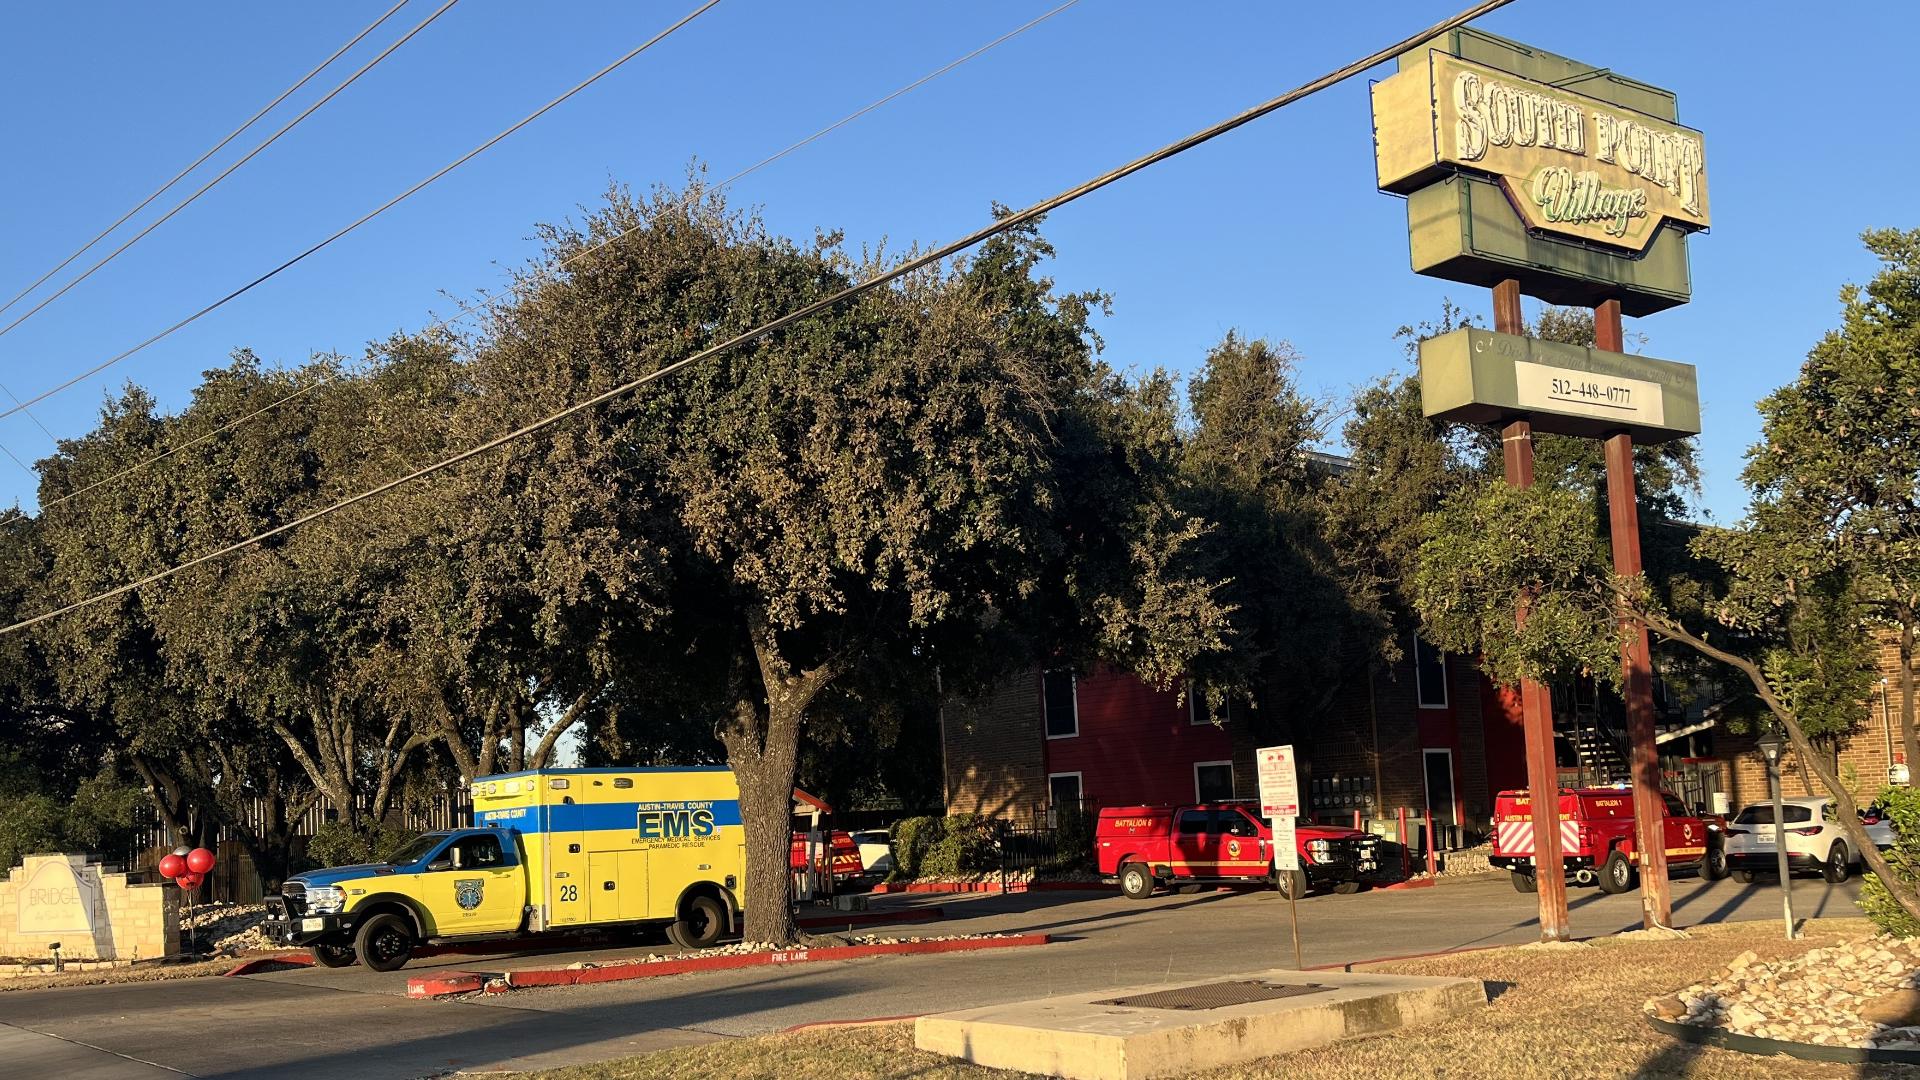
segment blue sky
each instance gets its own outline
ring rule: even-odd
[[[178,408],[202,372],[241,346],[285,364],[423,326],[533,254],[532,228],[594,202],[609,183],[677,182],[696,157],[723,177],[1050,8],[1057,0],[958,3],[726,1],[662,45],[346,240],[173,337],[33,409],[55,436],[87,431],[105,393],[131,378]],[[1595,17],[1570,18],[1566,5],[1523,0],[1479,25],[1677,91],[1683,121],[1706,132],[1715,230],[1692,241],[1693,304],[1629,323],[1652,355],[1698,365],[1705,412],[1706,509],[1723,522],[1741,514],[1741,456],[1758,434],[1753,402],[1793,376],[1806,351],[1837,318],[1837,288],[1873,272],[1856,236],[1864,227],[1920,225],[1905,183],[1920,167],[1920,140],[1905,112],[1916,10],[1893,3],[1828,4],[1814,18],[1785,3],[1689,6],[1619,0]],[[733,192],[791,236],[840,227],[852,244],[944,241],[984,222],[993,201],[1022,206],[1452,14],[1465,0],[1329,5],[1085,0],[1052,20],[742,182]],[[1226,330],[1290,340],[1303,355],[1304,386],[1329,398],[1404,364],[1392,330],[1435,314],[1444,296],[1485,313],[1486,292],[1410,273],[1401,202],[1373,190],[1366,81],[1354,80],[1058,212],[1048,223],[1060,286],[1112,292],[1115,312],[1099,326],[1116,366],[1191,369]],[[536,4],[465,0],[283,140],[99,274],[0,340],[0,382],[23,398],[123,350],[331,232],[475,145],[688,11],[694,1]],[[40,5],[10,9],[0,39],[0,92],[10,104],[0,185],[0,300],[13,294],[365,25],[392,0],[324,4]],[[29,462],[52,449],[48,435],[19,415],[0,421],[0,442]],[[348,58],[355,65],[437,5],[417,0]],[[0,497],[32,505],[33,478],[0,457]],[[282,108],[284,117],[352,69],[342,65]]]

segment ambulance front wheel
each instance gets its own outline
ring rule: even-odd
[[[1515,870],[1510,872],[1512,885],[1517,892],[1524,893],[1537,893],[1539,886],[1538,881],[1534,875]]]
[[[726,927],[726,914],[719,901],[710,896],[701,895],[691,898],[684,906],[681,918],[669,926],[668,937],[675,943],[689,949],[704,949],[716,944]]]
[[[354,949],[350,946],[315,945],[309,950],[317,965],[326,968],[341,968],[353,964],[356,958]]]
[[[1150,898],[1154,890],[1155,884],[1153,876],[1146,865],[1138,863],[1129,863],[1120,870],[1120,882],[1123,895],[1130,899],[1139,900]]]
[[[1628,892],[1635,884],[1635,874],[1632,866],[1622,850],[1615,849],[1609,855],[1601,867],[1597,884],[1603,893],[1618,894]]]
[[[373,971],[388,972],[400,969],[409,961],[414,943],[410,927],[400,916],[388,912],[374,916],[362,924],[356,936],[355,951],[362,965]]]

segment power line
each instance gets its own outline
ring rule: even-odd
[[[1023,210],[1005,215],[972,233],[728,339],[462,451],[243,539],[128,583],[92,595],[59,608],[1,627],[0,637],[135,590],[220,559],[410,483],[431,476],[634,391],[700,361],[756,341],[926,267],[945,260],[992,237],[1029,222],[1140,171],[1228,133],[1295,102],[1341,82],[1437,36],[1509,4],[1514,0],[1485,0],[1466,11],[1240,113],[1144,155]]]
[[[313,255],[400,203],[485,151],[634,58],[718,4],[721,0],[707,0],[701,6],[511,126],[331,235],[202,308],[124,351],[10,409],[0,410],[1,419],[65,390],[120,362],[205,316]],[[458,0],[448,0],[442,11]]]
[[[849,114],[718,182],[712,189],[722,190],[830,133],[937,78],[1077,5],[1081,0],[1068,0],[1052,9]],[[336,370],[306,383],[267,404],[128,467],[41,504],[42,512],[120,479],[220,435],[339,379],[343,373]],[[621,240],[641,227],[637,224],[576,251],[474,307],[463,310],[460,314],[428,324],[421,333],[443,330],[493,308],[591,254]]]
[[[88,241],[0,306],[0,313],[8,310],[109,235],[207,161],[361,41],[411,0],[399,0],[394,5],[223,138]]]
[[[363,65],[330,91],[168,211],[22,314],[0,329],[0,336],[4,336],[77,286],[194,202],[302,122],[453,7],[460,0],[447,0],[444,4],[401,37]]]

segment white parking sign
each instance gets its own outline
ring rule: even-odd
[[[1272,823],[1275,867],[1282,870],[1298,870],[1299,866],[1295,825],[1300,808],[1294,747],[1286,745],[1256,750],[1257,774],[1262,816],[1267,817]]]

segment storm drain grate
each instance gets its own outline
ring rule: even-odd
[[[1319,984],[1293,984],[1248,980],[1198,985],[1101,1001],[1093,1004],[1174,1010],[1203,1010],[1324,993],[1334,988]]]

